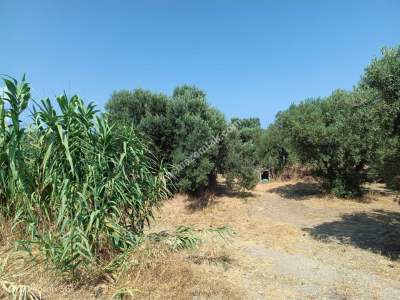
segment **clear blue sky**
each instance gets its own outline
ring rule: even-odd
[[[400,43],[400,0],[388,0],[333,0],[329,1],[315,0],[271,1],[195,0],[91,1],[34,1],[0,0],[0,18],[2,26],[2,37],[0,51],[0,72],[19,77],[25,72],[33,88],[35,99],[59,94],[64,90],[69,94],[79,93],[86,101],[94,101],[102,108],[112,92],[117,89],[131,89],[140,87],[170,94],[175,86],[186,83],[196,85],[207,92],[209,102],[230,117],[259,117],[264,125],[272,122],[277,112],[307,97],[328,95],[335,88],[350,88],[357,83],[364,68],[374,56],[379,55],[381,46],[393,46]]]

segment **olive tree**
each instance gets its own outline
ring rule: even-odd
[[[235,130],[230,131],[224,141],[225,148],[223,153],[225,153],[223,163],[224,173],[227,180],[228,184],[232,186],[236,184],[240,187],[250,189],[254,187],[258,181],[258,174],[259,162],[257,148],[258,140],[260,139],[261,131],[261,126],[258,118],[240,119],[235,118],[231,120],[230,126]]]
[[[150,139],[157,151],[158,157],[170,165],[169,169],[175,179],[174,183],[178,190],[194,194],[204,191],[214,183],[221,163],[222,151],[220,136],[226,127],[226,122],[223,115],[207,103],[205,93],[196,87],[184,85],[176,88],[171,97],[142,90],[126,91],[115,92],[107,103],[106,108],[112,121],[117,122],[129,123],[145,136]]]
[[[380,140],[380,145],[375,158],[370,162],[371,172],[376,178],[382,178],[391,186],[400,189],[400,98],[400,47],[382,49],[382,57],[373,59],[371,63],[366,69],[360,84],[360,87],[364,89],[372,89],[377,93],[372,107],[376,113],[375,123],[381,126],[380,134],[375,137]]]
[[[377,142],[374,137],[378,128],[373,122],[374,118],[369,105],[373,96],[369,91],[361,90],[355,90],[351,92],[337,90],[325,99],[320,98],[304,101],[297,105],[293,105],[285,112],[279,115],[279,119],[283,132],[288,138],[301,163],[311,167],[315,176],[321,179],[325,189],[341,197],[352,197],[361,195],[361,185],[366,179],[366,167],[377,146]]]

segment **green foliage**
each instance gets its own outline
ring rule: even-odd
[[[386,48],[382,50],[382,57],[378,59],[374,59],[366,69],[361,82],[361,87],[368,87],[374,89],[379,95],[376,100],[377,103],[380,107],[381,121],[387,131],[388,134],[400,135],[400,46],[393,48]]]
[[[338,90],[325,99],[306,100],[298,105],[292,105],[286,112],[279,114],[277,123],[282,127],[283,134],[290,139],[291,146],[301,163],[310,166],[316,176],[322,179],[324,187],[329,191],[341,197],[354,197],[361,194],[360,186],[366,179],[366,167],[377,146],[375,136],[379,126],[373,124],[374,116],[371,112],[368,105],[372,100],[373,93],[369,91],[359,90],[348,92]]]
[[[381,126],[380,134],[375,137],[380,140],[380,145],[375,158],[370,163],[371,170],[370,172],[374,178],[381,178],[392,187],[400,189],[399,181],[400,171],[400,76],[400,47],[382,49],[382,57],[378,59],[374,59],[367,68],[361,82],[361,87],[372,89],[378,94],[372,106],[376,113],[376,118],[375,123]]]
[[[223,162],[223,170],[228,184],[232,186],[236,183],[240,187],[250,189],[254,187],[259,180],[258,167],[259,163],[257,149],[257,144],[261,134],[261,128],[259,119],[253,118],[248,119],[232,119],[230,125],[234,130],[229,131],[224,141],[225,145],[225,156]]]
[[[118,92],[113,93],[106,105],[106,109],[109,113],[109,119],[114,123],[121,123],[134,126],[139,133],[143,133],[143,138],[147,139],[152,142],[157,154],[166,161],[169,158],[172,150],[171,146],[173,138],[173,134],[170,130],[168,115],[169,109],[169,98],[162,94],[157,94],[141,89],[137,89],[132,91],[123,90]]]
[[[27,107],[30,96],[30,88],[24,76],[19,84],[15,79],[4,78],[5,88],[3,94],[0,98],[0,209],[5,213],[9,213],[12,205],[12,199],[16,198],[26,193],[25,188],[29,183],[30,178],[27,173],[22,146],[24,142],[25,129],[21,128],[19,116]]]
[[[370,163],[370,169],[369,174],[373,179],[378,180],[382,179],[389,187],[395,189],[400,190],[400,137],[391,137],[393,138],[388,138],[380,145],[374,158]]]
[[[191,193],[195,193],[202,192],[211,185],[215,179],[219,165],[220,151],[221,143],[214,138],[220,138],[223,131],[226,127],[224,116],[219,112],[207,104],[204,93],[200,90],[194,87],[186,86],[175,88],[170,104],[170,110],[168,118],[170,121],[170,127],[174,137],[172,148],[171,162],[175,166],[185,166],[175,174],[179,179],[177,185],[180,190]]]
[[[263,131],[258,141],[257,146],[257,152],[260,162],[260,166],[272,169],[276,173],[280,173],[284,168],[286,166],[293,164],[295,161],[295,154],[291,151],[290,146],[291,146],[287,136],[285,136],[278,123],[280,119],[278,117],[276,122],[270,125],[267,129]]]
[[[0,208],[4,214],[14,219],[15,224],[23,227],[28,234],[24,245],[29,249],[32,244],[36,244],[61,271],[73,272],[81,268],[97,262],[103,252],[122,251],[136,245],[140,242],[144,226],[152,216],[152,209],[163,199],[167,197],[165,172],[154,160],[146,145],[137,135],[131,127],[118,127],[110,125],[106,118],[97,116],[97,112],[93,104],[85,105],[77,95],[69,99],[64,95],[57,98],[58,109],[54,107],[49,99],[43,100],[33,114],[34,121],[29,130],[20,127],[20,114],[27,106],[30,98],[29,85],[23,80],[19,85],[15,80],[6,80],[5,96],[1,98],[1,107],[2,125],[0,129],[1,145],[0,195],[1,203]],[[12,126],[6,126],[7,118],[11,118]],[[7,109],[4,103],[10,104]]]
[[[366,69],[361,81],[351,92],[347,92],[338,90],[328,97],[308,100],[292,106],[286,111],[278,113],[275,122],[264,131],[259,141],[258,148],[258,153],[261,165],[278,171],[288,164],[299,163],[311,167],[315,176],[322,180],[324,187],[329,191],[341,197],[353,197],[361,195],[361,184],[368,179],[378,180],[383,179],[392,187],[400,188],[400,47],[383,49],[382,57],[374,59]]]
[[[158,154],[162,160],[171,165],[170,169],[176,180],[176,187],[181,191],[194,194],[205,191],[213,185],[217,172],[222,169],[222,163],[225,156],[222,135],[227,126],[223,115],[215,109],[208,105],[205,93],[195,87],[187,86],[182,86],[175,89],[172,96],[168,98],[166,96],[153,94],[147,91],[137,90],[131,92],[123,91],[114,93],[106,106],[112,120],[118,122],[128,122],[151,139],[155,148],[159,149]]]

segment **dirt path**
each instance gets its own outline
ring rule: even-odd
[[[242,248],[242,253],[253,258],[255,270],[268,269],[273,278],[277,278],[274,285],[286,294],[283,298],[334,299],[400,299],[400,281],[384,275],[379,274],[379,269],[374,267],[375,263],[379,263],[381,258],[367,250],[361,250],[349,245],[343,245],[344,240],[331,239],[331,244],[327,244],[315,239],[315,235],[325,237],[317,232],[319,227],[326,227],[326,235],[329,235],[329,226],[333,227],[341,222],[343,214],[343,210],[336,210],[329,207],[316,207],[293,197],[283,197],[275,192],[264,195],[259,195],[261,201],[254,202],[251,211],[253,215],[259,219],[265,218],[264,223],[271,221],[276,224],[280,224],[282,228],[298,233],[289,245],[268,245],[268,237],[265,244],[261,237],[252,245]],[[380,230],[376,228],[366,228],[367,234],[363,236],[363,229],[356,226],[366,226],[360,218],[358,225],[355,221],[352,230],[358,231],[359,239],[366,238],[379,239],[373,230]],[[347,212],[363,213],[362,205],[355,208],[348,207]],[[268,298],[267,294],[252,295],[258,299]],[[388,265],[391,269],[390,261],[384,260],[382,268]],[[349,230],[347,224],[342,224],[342,230]],[[353,231],[346,237],[352,239]],[[282,241],[286,238],[282,230]],[[255,280],[259,280],[263,277],[256,276]],[[335,229],[340,233],[340,228]],[[378,244],[383,242],[377,240]]]
[[[393,197],[379,194],[371,195],[372,203],[362,203],[326,198],[313,184],[295,183],[281,183],[259,186],[256,191],[244,198],[239,195],[222,194],[211,207],[200,211],[188,212],[183,199],[176,199],[167,204],[162,211],[162,217],[166,222],[161,225],[191,224],[195,226],[216,226],[227,224],[235,230],[236,234],[229,245],[224,246],[233,262],[223,273],[227,280],[243,291],[243,298],[250,299],[400,299],[400,263],[388,257],[400,254],[400,245],[397,240],[400,235],[400,206],[393,202]]]

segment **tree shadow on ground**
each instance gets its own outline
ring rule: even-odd
[[[365,212],[343,215],[340,220],[323,223],[311,229],[302,229],[309,232],[312,237],[318,240],[327,242],[335,240],[345,244],[349,244],[362,249],[366,249],[383,255],[392,259],[396,259],[400,258],[400,213],[381,210],[375,210],[371,212]]]
[[[186,208],[190,211],[195,211],[203,209],[211,205],[215,202],[216,198],[215,192],[211,191],[206,191],[195,195],[188,195]]]
[[[295,200],[306,200],[309,198],[317,196],[321,196],[326,195],[317,183],[309,182],[300,182],[293,184],[287,184],[283,186],[271,189],[268,191],[270,192],[279,194],[283,198]]]
[[[230,187],[227,184],[223,183],[217,183],[214,189],[215,191],[215,195],[219,197],[224,197],[224,196],[228,197],[239,198],[244,198],[256,196],[253,192],[240,190]]]
[[[196,195],[189,195],[187,198],[187,203],[186,208],[191,211],[201,210],[214,204],[217,203],[219,197],[224,197],[239,198],[243,199],[249,197],[255,196],[255,194],[249,191],[242,191],[229,187],[224,183],[218,183],[211,189],[200,193]]]
[[[373,196],[378,195],[376,196],[391,197],[396,197],[399,195],[399,191],[396,190],[391,188],[384,184],[380,183],[366,183],[362,188],[362,190],[365,195],[369,195]]]

